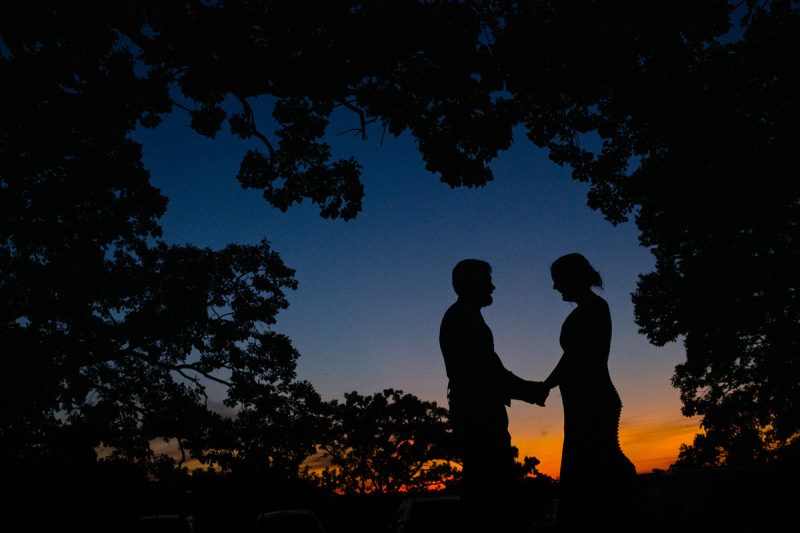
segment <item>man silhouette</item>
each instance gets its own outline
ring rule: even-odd
[[[463,484],[462,495],[467,509],[483,527],[496,528],[510,523],[511,511],[509,504],[514,477],[514,459],[508,427],[507,407],[512,398],[544,405],[548,389],[542,383],[523,380],[505,368],[494,349],[493,336],[481,313],[481,308],[491,304],[493,289],[490,263],[474,259],[466,259],[459,262],[452,271],[452,283],[458,299],[445,313],[441,323],[439,342],[449,380],[448,391],[450,419],[456,441],[463,460]]]

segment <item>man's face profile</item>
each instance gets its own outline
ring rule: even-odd
[[[490,265],[484,261],[472,259],[465,259],[455,266],[453,273],[453,286],[456,292],[464,301],[468,301],[474,305],[483,307],[493,304],[492,294],[495,288],[492,282],[491,271]]]
[[[477,302],[483,307],[491,305],[493,301],[492,294],[495,288],[492,282],[491,273],[485,272],[477,277],[474,287],[474,295]]]

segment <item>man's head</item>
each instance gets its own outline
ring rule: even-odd
[[[461,300],[467,301],[478,305],[482,307],[492,304],[492,293],[496,287],[492,284],[491,273],[491,267],[489,263],[475,259],[464,259],[457,264],[453,269],[452,274],[452,282],[454,290]]]

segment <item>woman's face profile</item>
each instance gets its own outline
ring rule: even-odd
[[[575,302],[577,296],[580,291],[578,285],[575,281],[574,277],[562,272],[553,272],[551,275],[553,282],[553,289],[562,294],[562,300],[570,302]]]

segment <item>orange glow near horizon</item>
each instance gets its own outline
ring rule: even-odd
[[[623,418],[620,429],[620,444],[623,451],[631,460],[640,474],[649,473],[656,469],[665,470],[676,461],[681,444],[690,444],[700,431],[698,419],[678,416],[668,420],[634,416],[627,419]],[[534,456],[539,460],[538,471],[558,480],[560,466],[563,432],[560,426],[560,413],[553,413],[553,418],[547,418],[541,415],[532,421],[530,416],[522,418],[512,416],[510,430],[513,437],[512,443],[518,448],[520,461],[526,456]],[[164,441],[159,439],[152,442],[151,446],[156,454],[163,454],[178,459],[180,455],[176,440]],[[321,453],[308,458],[304,463],[313,471],[320,471],[330,463]],[[187,456],[187,460],[181,465],[191,470],[209,468],[209,465],[203,465],[197,459]],[[97,448],[98,460],[110,455],[110,450],[105,448]],[[534,428],[538,430],[539,434],[530,434]]]
[[[697,421],[692,419],[684,418],[659,424],[635,423],[623,424],[620,429],[620,445],[623,451],[634,464],[638,473],[649,473],[656,469],[666,469],[677,460],[680,444],[691,444],[695,435],[700,432]],[[514,440],[514,445],[518,447],[520,460],[525,456],[535,456],[540,460],[539,471],[557,479],[559,474],[563,436],[562,430],[535,437],[525,437]]]

